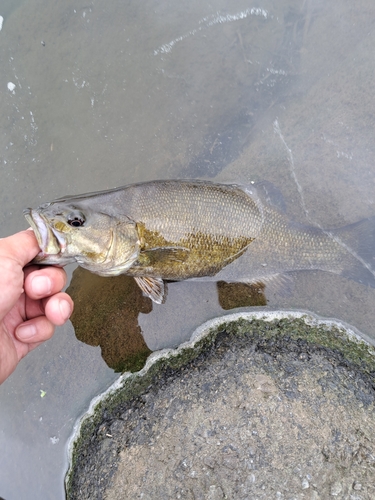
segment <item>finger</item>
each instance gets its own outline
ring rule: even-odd
[[[42,298],[47,297],[61,291],[66,284],[67,279],[65,271],[61,268],[53,267],[48,266],[39,270],[34,269],[30,272],[25,273],[26,276],[24,286],[26,294],[31,298],[36,300]]]
[[[63,292],[60,292],[49,297],[37,300],[32,299],[26,295],[24,319],[32,319],[41,316],[47,316],[52,323],[56,325],[62,325],[69,319],[74,307],[73,301],[69,295]]]
[[[0,259],[7,258],[13,260],[23,268],[28,263],[39,253],[40,249],[35,236],[34,232],[30,230],[26,230],[0,240]]]
[[[54,332],[55,326],[44,316],[39,316],[34,318],[19,325],[15,332],[17,339],[22,342],[27,344],[38,343],[43,342],[51,338]]]
[[[55,325],[62,325],[68,320],[71,315],[73,311],[74,305],[73,301],[69,295],[61,292],[50,297],[44,300],[44,309],[46,317]]]

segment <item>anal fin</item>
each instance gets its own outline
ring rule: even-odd
[[[146,277],[135,277],[136,282],[144,294],[148,297],[154,302],[158,304],[162,304],[165,300],[166,296],[166,288],[162,279],[158,278],[149,277],[145,276]]]
[[[293,281],[292,277],[288,274],[275,274],[267,276],[261,277],[257,279],[251,280],[240,280],[242,281],[250,286],[255,287],[259,286],[260,289],[265,291],[266,295],[270,294],[274,294],[284,296],[289,296],[292,291]]]

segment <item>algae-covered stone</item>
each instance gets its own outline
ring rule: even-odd
[[[375,434],[374,388],[375,370],[374,348],[343,327],[332,322],[320,322],[310,316],[285,313],[256,313],[245,316],[231,315],[204,325],[191,342],[177,348],[153,355],[141,372],[125,376],[106,394],[82,423],[80,435],[73,450],[73,462],[67,482],[68,498],[146,499],[163,498],[234,498],[238,499],[301,498],[352,498],[370,499],[375,497]]]

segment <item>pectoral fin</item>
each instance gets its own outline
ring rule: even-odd
[[[166,247],[162,248],[155,248],[146,250],[142,250],[138,258],[139,262],[144,266],[152,266],[156,263],[161,264],[161,263],[180,262],[184,262],[188,257],[190,250],[183,247]]]
[[[144,294],[148,297],[154,302],[158,304],[162,304],[166,297],[164,282],[161,278],[143,277],[135,277],[136,282]]]

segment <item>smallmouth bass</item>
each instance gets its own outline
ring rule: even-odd
[[[329,231],[294,223],[272,205],[267,202],[256,187],[245,188],[235,185],[217,184],[206,181],[165,180],[140,183],[110,190],[62,198],[33,209],[24,209],[25,217],[34,231],[41,250],[33,263],[63,265],[75,262],[92,272],[104,276],[124,274],[133,276],[144,293],[156,303],[162,303],[164,299],[164,280],[206,279],[218,281],[257,283],[267,283],[276,276],[297,270],[321,270],[340,274],[375,287],[374,272],[360,254],[370,243],[363,244],[364,236],[371,234],[374,241],[374,221],[369,218],[341,229]]]

